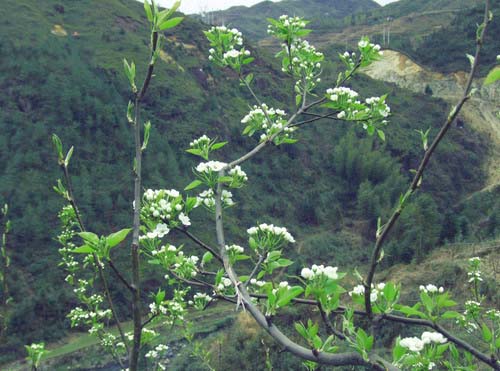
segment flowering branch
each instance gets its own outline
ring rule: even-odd
[[[64,194],[73,209],[78,222],[78,226],[81,232],[86,232],[77,204],[74,194],[71,179],[69,172],[69,162],[73,150],[73,146],[69,151],[67,156],[63,159],[62,152],[62,145],[60,139],[55,135],[53,135],[53,141],[56,145],[56,148],[58,152],[59,164],[64,173],[64,177],[67,189]],[[105,294],[107,300],[121,338],[125,345],[127,345],[122,327],[117,315],[109,289],[106,277],[105,277],[102,264],[98,256],[93,252],[93,262],[98,271],[99,277],[102,281]],[[120,365],[123,366],[122,361],[118,358]]]
[[[485,5],[483,25],[480,35],[476,41],[476,49],[473,63],[462,97],[456,106],[453,108],[430,147],[426,151],[410,186],[400,203],[385,226],[377,237],[371,260],[370,268],[364,283],[365,289],[365,306],[368,317],[372,319],[372,305],[370,299],[371,289],[376,269],[379,263],[381,250],[384,242],[387,236],[395,224],[401,214],[404,203],[417,189],[421,183],[423,174],[432,155],[439,144],[458,115],[466,101],[470,98],[470,94],[473,80],[479,64],[480,54],[488,26],[490,22],[490,4],[489,0],[485,0]]]

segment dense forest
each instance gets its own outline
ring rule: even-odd
[[[63,203],[52,189],[61,175],[50,138],[56,132],[64,143],[75,148],[71,169],[76,197],[88,226],[103,235],[130,225],[132,205],[132,135],[124,114],[130,95],[121,64],[123,57],[135,60],[142,74],[148,42],[141,3],[121,0],[90,1],[7,0],[0,10],[3,20],[0,30],[0,204],[9,203],[12,225],[6,244],[11,260],[7,280],[15,309],[10,312],[6,331],[0,334],[0,364],[25,356],[23,346],[34,341],[56,342],[69,332],[68,310],[76,304],[71,291],[63,286],[64,272],[58,267],[58,213]],[[428,130],[433,137],[448,113],[448,102],[421,95],[359,75],[350,85],[368,97],[381,92],[387,93],[393,114],[386,132],[386,141],[366,136],[362,127],[325,119],[298,132],[298,144],[269,148],[245,168],[254,184],[239,191],[239,208],[227,211],[232,218],[227,227],[234,241],[244,241],[244,231],[257,220],[286,225],[298,238],[297,248],[289,252],[295,263],[291,271],[318,261],[363,271],[366,260],[365,251],[375,236],[378,216],[386,218],[410,180],[422,152],[418,130]],[[184,152],[193,138],[206,134],[230,142],[220,153],[221,161],[250,150],[257,142],[241,136],[242,121],[252,97],[238,85],[237,76],[214,68],[207,59],[209,46],[202,35],[208,24],[188,16],[176,31],[166,32],[166,41],[150,91],[144,103],[153,131],[145,158],[144,188],[185,188],[196,162]],[[500,207],[499,186],[478,193],[485,185],[484,165],[492,139],[465,126],[453,129],[437,151],[418,196],[412,199],[387,247],[383,268],[423,261],[436,247],[453,242],[474,242],[497,238],[500,232]],[[474,37],[475,7],[458,15],[444,30],[426,36],[415,50],[397,45],[421,63],[441,71],[449,72],[467,68],[466,52]],[[271,50],[250,44],[251,52],[257,58],[252,68],[257,78],[254,83],[267,103],[292,110],[291,83],[285,80]],[[485,66],[491,66],[499,48],[494,39],[500,23],[495,20],[486,48]],[[336,78],[340,65],[333,58],[326,63],[320,89],[325,90]],[[348,12],[359,13],[379,7],[369,1],[352,1],[352,7],[335,16],[341,23]],[[236,320],[225,342],[243,344],[245,323]],[[193,222],[196,234],[213,241],[213,231],[201,222],[206,217],[200,214]],[[126,315],[127,299],[117,284],[111,284],[111,290],[117,297],[120,316]],[[127,251],[117,251],[117,261],[126,272],[129,266]],[[145,291],[157,283],[156,272],[148,267]],[[219,364],[228,365],[237,362],[236,351],[225,353]],[[278,355],[281,369],[291,369],[293,361]],[[258,369],[243,356],[240,369]],[[259,347],[260,337],[255,334],[250,346]],[[178,369],[184,369],[187,359],[176,360]],[[325,52],[334,57],[339,48]]]

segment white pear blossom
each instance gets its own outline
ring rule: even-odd
[[[400,340],[400,345],[414,352],[420,352],[424,347],[424,342],[420,339],[416,337],[411,337],[407,338],[404,338]]]

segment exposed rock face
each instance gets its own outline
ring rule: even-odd
[[[432,71],[414,62],[405,54],[391,50],[384,50],[384,54],[381,60],[374,62],[362,71],[369,76],[376,79],[396,84],[400,87],[424,94],[429,94],[446,100],[452,104],[456,103],[460,98],[467,80],[467,73],[460,71],[446,75]],[[491,156],[487,165],[489,176],[487,183],[487,188],[500,185],[500,120],[497,115],[500,110],[500,82],[484,87],[481,80],[475,80],[472,86],[477,89],[473,97],[463,108],[460,116],[465,123],[470,125],[476,130],[485,134],[491,141]]]

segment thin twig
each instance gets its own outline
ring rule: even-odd
[[[246,288],[250,282],[254,277],[257,273],[260,266],[264,260],[264,256],[263,255],[259,255],[259,259],[244,285],[245,287]]]
[[[108,263],[110,267],[122,283],[126,286],[129,291],[134,292],[134,289],[130,284],[124,277],[114,264],[112,260],[109,260]]]
[[[490,21],[489,16],[490,2],[485,0],[484,27],[477,42],[474,60],[468,80],[464,89],[463,95],[458,104],[454,107],[434,140],[423,156],[417,171],[409,188],[406,194],[409,195],[413,194],[419,186],[424,172],[431,157],[439,144],[455,120],[465,103],[469,98],[474,76],[478,67],[480,58],[480,54],[488,25]],[[375,272],[379,262],[380,254],[384,241],[398,219],[402,210],[401,206],[398,206],[376,240],[375,246],[372,255],[370,267],[367,277],[364,283],[365,289],[365,308],[369,318],[373,316],[370,298],[371,290],[371,286],[374,278]]]
[[[204,249],[211,253],[215,258],[221,262],[222,262],[222,258],[219,255],[215,250],[215,249],[209,246],[209,245],[202,241],[196,236],[187,230],[187,229],[176,227],[175,229],[183,233],[188,237],[194,242]]]
[[[121,324],[114,307],[111,295],[109,290],[107,281],[104,274],[101,263],[97,255],[93,252],[93,258],[94,264],[97,268],[99,277],[103,283],[104,292],[114,320],[116,324],[118,330],[120,334],[120,337],[126,348],[128,353],[128,347],[124,333]],[[74,194],[71,179],[69,172],[68,166],[64,162],[61,166],[63,171],[68,193],[68,199],[74,211],[77,218],[78,225],[81,231],[85,232],[86,230],[81,217]],[[123,366],[120,360],[120,365]]]

